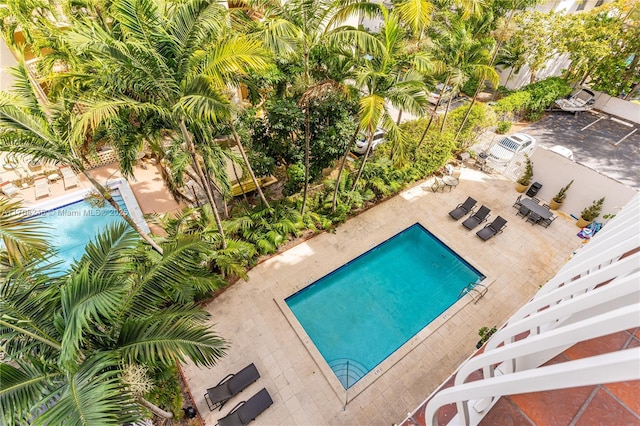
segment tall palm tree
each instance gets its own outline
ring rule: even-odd
[[[390,114],[388,104],[415,115],[423,115],[427,105],[426,88],[423,82],[423,74],[419,72],[415,62],[405,60],[403,50],[405,46],[404,32],[398,15],[381,8],[384,23],[379,36],[383,49],[379,55],[372,54],[364,60],[360,68],[356,71],[357,75],[355,84],[361,94],[359,102],[359,127],[364,131],[368,138],[367,148],[362,158],[360,167],[353,184],[353,189],[355,189],[361,176],[366,161],[371,151],[374,133],[380,127],[385,130],[385,138],[392,143],[392,159],[397,162],[403,162],[405,154],[404,136],[400,128]],[[419,54],[417,60],[427,63],[427,59]]]
[[[134,232],[121,223],[113,226],[88,244],[84,256],[62,275],[52,270],[50,265],[26,265],[14,269],[0,287],[0,339],[3,343],[4,360],[0,364],[2,423],[43,425],[64,424],[87,425],[114,425],[138,421],[143,417],[142,405],[160,415],[172,416],[132,392],[122,373],[131,365],[152,365],[163,369],[188,359],[199,365],[212,366],[224,353],[227,344],[212,332],[206,322],[208,314],[192,302],[194,292],[217,288],[221,282],[202,268],[201,261],[207,248],[195,238],[185,238],[164,246],[164,256],[160,256],[140,245]]]
[[[77,147],[83,142],[75,138],[71,130],[73,117],[69,112],[71,107],[66,104],[51,104],[45,99],[38,100],[34,91],[25,66],[22,64],[15,68],[13,74],[16,81],[14,88],[14,94],[0,92],[0,152],[10,152],[28,155],[37,160],[54,164],[66,164],[72,167],[75,171],[83,174],[100,194],[144,240],[156,250],[161,253],[162,249],[151,237],[144,232],[118,204],[112,197],[110,190],[89,174],[84,166],[85,162]]]
[[[226,243],[211,180],[211,172],[205,168],[199,145],[207,142],[195,138],[195,127],[227,120],[231,117],[232,105],[228,91],[238,85],[249,71],[262,69],[267,63],[266,53],[257,41],[230,30],[226,9],[219,5],[205,0],[194,0],[163,6],[151,0],[117,0],[111,7],[114,23],[113,27],[105,28],[95,23],[88,23],[69,35],[79,52],[91,58],[84,69],[83,82],[96,97],[85,102],[80,120],[79,132],[84,132],[97,125],[103,125],[123,113],[157,120],[160,126],[180,135],[191,158],[191,164],[213,210],[224,247]]]

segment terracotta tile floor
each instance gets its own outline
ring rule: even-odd
[[[485,426],[506,425],[558,426],[565,425],[579,426],[604,425],[640,425],[640,381],[630,381],[593,386],[589,386],[506,396],[499,399],[479,425]],[[554,364],[613,351],[640,346],[639,328],[605,336],[576,344],[547,363]],[[456,413],[456,405],[449,405],[440,409],[438,415],[438,425],[446,425]],[[418,425],[425,425],[424,414],[424,405],[413,418]],[[452,376],[442,388],[448,388],[453,382]],[[412,426],[412,421],[405,421],[402,426]]]

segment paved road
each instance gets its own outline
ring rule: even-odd
[[[635,189],[640,191],[640,125],[632,123],[631,127],[612,120],[610,116],[598,113],[584,112],[575,115],[565,112],[553,112],[522,130],[536,138],[537,144],[548,149],[554,145],[562,145],[572,150],[576,161]],[[622,141],[619,141],[635,129],[639,129]]]

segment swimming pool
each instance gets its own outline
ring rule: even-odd
[[[49,258],[52,262],[61,262],[57,269],[61,271],[68,269],[73,262],[81,257],[85,250],[86,244],[93,239],[110,224],[120,221],[124,221],[115,209],[109,204],[105,202],[104,207],[96,207],[85,201],[85,197],[92,190],[80,190],[23,209],[28,216],[36,216],[44,227],[51,245],[58,250],[57,255]],[[142,213],[130,187],[124,178],[109,181],[108,185],[112,192],[113,197],[124,211],[130,216],[143,231],[149,232],[148,226],[144,220]]]
[[[420,225],[415,224],[324,277],[285,299],[285,302],[343,386],[347,390],[457,301],[461,290],[470,283],[480,281],[486,277],[456,254]]]
[[[50,244],[57,249],[57,254],[48,259],[52,262],[62,262],[58,269],[67,270],[75,260],[79,260],[84,253],[86,244],[92,240],[110,224],[124,221],[114,207],[106,203],[101,207],[92,206],[88,201],[81,200],[45,212],[36,216],[41,224],[45,227]],[[112,194],[115,201],[128,213],[122,198],[119,194]]]

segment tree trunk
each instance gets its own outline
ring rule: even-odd
[[[335,213],[336,209],[337,201],[337,195],[339,191],[340,182],[341,176],[352,147],[360,130],[359,122],[346,148],[345,152],[343,156],[336,180],[333,197],[332,204],[332,213]]]
[[[400,109],[398,115],[397,122],[395,123],[399,126],[401,123],[401,119],[403,111],[404,110]]]
[[[258,192],[260,197],[267,208],[271,208],[263,193],[263,192],[257,180],[250,164],[242,143],[233,123],[232,122],[230,126],[235,141],[240,151],[242,157],[247,167],[247,169]]]
[[[440,104],[441,99],[444,92],[450,80],[450,76],[448,76],[444,84],[443,89],[441,89],[440,95],[434,108],[434,110],[417,146],[416,148],[416,152],[421,146],[428,132],[433,121],[434,116],[437,115],[437,110]]]
[[[188,149],[193,161],[194,170],[201,180],[202,185],[204,189],[209,202],[211,205],[218,230],[221,236],[222,249],[226,249],[227,246],[221,219],[218,210],[217,205],[214,198],[207,178],[200,165],[197,153],[189,132],[183,119],[180,119],[179,125]]]
[[[457,140],[465,124],[476,101],[478,95],[482,86],[478,85],[471,103],[465,114],[465,115],[458,129],[454,138],[454,140]],[[485,82],[481,82],[482,85]]]
[[[450,107],[451,101],[452,103],[453,96],[451,96],[448,101],[447,104],[441,125],[440,130],[441,134],[443,131],[445,126],[446,120]]]
[[[366,161],[371,151],[371,150],[373,143],[374,131],[371,131],[370,133],[366,151],[362,158],[362,161],[357,175],[352,187],[352,191],[355,190],[355,189],[363,171]]]
[[[640,88],[640,82],[639,82],[634,85],[634,86],[624,98],[624,100],[629,100]]]
[[[170,419],[174,418],[174,414],[171,412],[163,410],[154,404],[146,400],[140,396],[137,397],[137,398],[141,405],[145,406],[147,408],[153,413],[158,416],[166,419]]]
[[[162,248],[138,226],[127,213],[125,213],[112,196],[110,190],[106,188],[95,179],[83,168],[79,170],[91,183],[100,194],[118,213],[140,236],[143,240],[149,244],[154,250],[160,254],[164,254]],[[82,159],[86,162],[86,158]]]
[[[305,168],[304,181],[303,200],[301,208],[301,215],[304,215],[308,194],[309,179],[310,157],[310,136],[309,109],[309,104],[308,99],[305,106]]]

